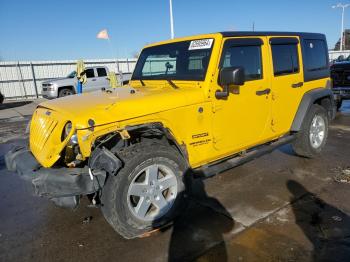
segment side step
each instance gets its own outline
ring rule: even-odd
[[[223,161],[210,165],[203,166],[194,170],[195,176],[200,177],[211,177],[234,167],[235,167],[264,155],[285,144],[287,144],[294,140],[295,135],[288,135],[270,143],[261,145],[252,149],[246,153],[242,154],[237,154],[233,157]]]

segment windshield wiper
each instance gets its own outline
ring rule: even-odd
[[[179,88],[172,80],[167,78],[166,80],[170,85],[172,87],[175,89],[178,89]]]

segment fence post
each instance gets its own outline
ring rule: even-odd
[[[115,62],[117,67],[117,71],[119,74],[120,71],[119,66],[119,62],[117,58]]]
[[[130,73],[129,62],[128,58],[126,58],[127,65],[127,69],[128,73]]]
[[[25,98],[28,98],[27,95],[24,82],[22,72],[20,68],[20,65],[18,60],[17,64],[17,68],[19,73],[20,79],[20,80],[22,84],[23,89]]]
[[[34,68],[32,62],[30,62],[30,64],[32,75],[33,82],[35,90],[36,98],[39,98],[37,86],[35,75]]]

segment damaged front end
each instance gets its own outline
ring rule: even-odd
[[[5,161],[8,170],[17,172],[21,178],[30,182],[36,195],[48,198],[55,202],[56,205],[64,207],[73,208],[77,207],[82,195],[93,195],[93,203],[98,202],[99,193],[104,185],[108,174],[114,175],[120,168],[122,164],[120,160],[107,149],[103,147],[100,143],[93,145],[93,150],[88,157],[82,155],[78,139],[76,127],[67,117],[53,110],[43,107],[38,107],[34,113],[30,126],[30,131],[29,148],[21,146],[16,146],[5,155]]]
[[[50,199],[57,205],[62,207],[75,208],[79,203],[81,196],[87,195],[92,197],[93,204],[98,203],[100,194],[109,175],[116,175],[124,164],[118,156],[119,151],[132,144],[155,139],[161,141],[166,138],[162,132],[161,125],[144,125],[127,128],[113,127],[113,130],[100,127],[104,134],[98,134],[99,129],[92,125],[86,129],[76,129],[72,122],[67,120],[58,113],[45,108],[37,108],[30,126],[30,149],[22,146],[15,147],[5,155],[5,161],[8,170],[17,172],[20,177],[30,182],[36,195]],[[90,152],[83,150],[88,148]],[[131,131],[132,135],[127,132]]]
[[[98,192],[103,186],[105,182],[107,174],[103,169],[95,169],[92,176],[88,166],[77,168],[58,167],[46,168],[42,167],[28,149],[23,147],[15,147],[5,155],[5,162],[8,170],[17,172],[21,178],[31,182],[35,193],[40,196],[48,198],[55,202],[56,205],[71,208],[75,208],[79,203],[80,196],[92,194]]]
[[[115,175],[119,171],[123,164],[121,160],[114,154],[110,150],[105,147],[106,140],[99,142],[94,148],[89,158],[84,160],[79,161],[79,147],[77,143],[68,143],[66,147],[62,152],[62,157],[55,165],[49,168],[43,167],[37,160],[28,148],[21,146],[16,146],[5,155],[5,162],[8,170],[16,172],[23,179],[31,183],[35,194],[39,196],[48,198],[54,202],[58,206],[69,208],[77,208],[81,196],[95,194],[93,199],[98,201],[98,194],[104,185],[108,175]]]

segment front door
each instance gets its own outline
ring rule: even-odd
[[[302,63],[299,62],[302,60],[300,45],[298,37],[269,37],[270,50],[272,57],[272,78],[271,82],[272,94],[272,111],[271,130],[276,136],[281,135],[289,131],[303,94],[303,73]]]
[[[85,84],[83,84],[83,92],[90,92],[98,90],[98,85],[96,72],[95,72],[94,68],[89,68],[85,70],[86,74],[87,80]]]
[[[241,86],[230,86],[230,95],[225,99],[215,99],[213,106],[213,138],[214,146],[220,157],[241,151],[251,146],[258,144],[265,139],[263,136],[265,129],[269,126],[271,108],[270,87],[270,78],[268,72],[270,64],[268,57],[268,45],[266,37],[256,37],[252,38],[231,38],[226,40],[223,44],[221,59],[219,63],[219,69],[227,67],[240,66],[244,68],[245,72],[245,83]],[[215,84],[214,91],[223,89],[218,84]]]

